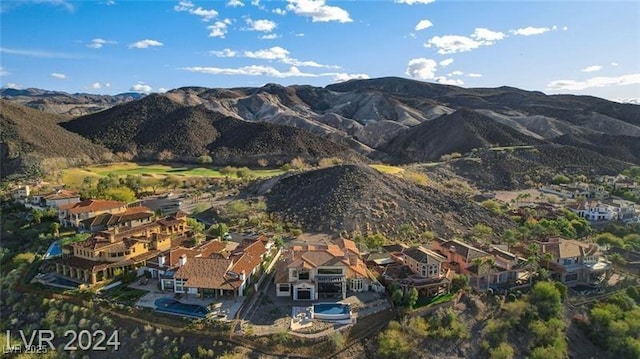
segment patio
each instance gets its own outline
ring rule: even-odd
[[[129,287],[148,291],[150,292],[143,296],[134,304],[137,306],[156,309],[155,303],[157,299],[164,298],[168,298],[177,300],[182,303],[189,304],[195,304],[203,306],[209,309],[209,315],[217,320],[228,321],[233,319],[244,301],[245,297],[226,297],[221,299],[207,298],[200,298],[190,294],[181,294],[178,299],[175,293],[167,291],[164,292],[158,289],[158,279],[149,279],[146,283],[140,281],[130,284]]]

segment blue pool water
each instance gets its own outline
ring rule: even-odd
[[[329,315],[348,314],[350,310],[348,305],[336,303],[330,303],[326,304],[314,304],[314,313]]]
[[[185,304],[171,298],[160,298],[155,301],[156,309],[158,311],[178,314],[201,318],[205,318],[208,311],[206,308],[200,305],[192,304]]]
[[[51,257],[62,255],[62,251],[61,247],[57,241],[54,241],[49,247],[47,251],[44,256],[45,259]]]

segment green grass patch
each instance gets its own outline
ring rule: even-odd
[[[111,173],[121,176],[132,175],[142,175],[146,177],[154,177],[161,178],[169,175],[173,175],[181,177],[225,177],[225,175],[221,174],[218,168],[207,168],[196,165],[171,165],[152,163],[142,163],[125,162],[73,168],[63,170],[62,179],[65,184],[71,186],[76,186],[80,185],[85,177],[103,177]],[[279,169],[250,169],[249,175],[255,177],[267,177],[279,175],[285,172]],[[232,178],[236,178],[233,174]]]
[[[369,166],[371,167],[382,173],[391,174],[396,174],[400,173],[404,171],[404,169],[399,167],[388,165],[377,164],[373,164]]]
[[[144,290],[139,289],[131,288],[125,285],[122,285],[117,288],[105,291],[105,296],[117,302],[124,303],[124,304],[133,305],[137,300],[149,292]]]
[[[450,301],[455,297],[455,293],[449,293],[447,294],[439,295],[429,298],[419,298],[414,307],[414,308],[427,307],[443,303]]]
[[[521,146],[511,146],[499,147],[495,147],[489,148],[489,150],[494,151],[516,150],[527,150],[534,149],[534,146],[528,145],[525,145]]]

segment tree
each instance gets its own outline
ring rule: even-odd
[[[118,176],[114,173],[109,173],[108,175],[99,179],[97,183],[97,196],[103,196],[107,190],[115,188],[120,187],[120,182]]]
[[[403,300],[405,305],[409,308],[413,308],[417,302],[418,298],[419,298],[419,294],[416,288],[412,287],[410,290],[405,293]]]
[[[401,305],[403,300],[403,293],[401,289],[397,288],[398,289],[393,290],[392,295],[392,300],[395,305]]]
[[[396,358],[407,358],[409,353],[411,352],[411,348],[410,344],[406,338],[406,336],[400,329],[399,322],[391,322],[388,329],[383,332],[380,332],[378,336],[378,344],[379,342],[378,354],[383,358],[393,359]]]
[[[502,342],[496,347],[489,350],[490,358],[493,359],[512,359],[514,356],[514,351],[513,347],[509,344],[505,342]]]
[[[130,188],[126,187],[116,187],[114,188],[110,188],[105,191],[102,196],[107,199],[124,202],[128,203],[136,201],[136,196],[134,192]]]
[[[60,236],[59,235],[60,223],[56,222],[52,222],[50,227],[53,235],[56,237]]]
[[[198,163],[205,165],[214,163],[213,162],[213,158],[211,156],[207,155],[203,155],[199,157],[198,158]]]
[[[122,184],[130,189],[134,192],[136,197],[138,197],[142,191],[143,187],[142,177],[139,175],[127,175],[123,181],[122,180]]]
[[[384,245],[387,241],[386,237],[382,234],[380,233],[376,233],[374,234],[370,234],[365,237],[365,242],[368,248],[371,249],[376,249]]]
[[[40,224],[43,216],[44,215],[43,211],[37,210],[33,210],[32,213],[32,217],[35,224]]]
[[[489,199],[482,202],[481,205],[495,214],[499,215],[503,213],[501,206],[498,202],[494,200]]]
[[[224,237],[225,234],[228,233],[228,226],[224,223],[213,224],[208,230],[208,233],[216,237],[220,237],[220,238]]]
[[[451,291],[454,293],[459,292],[457,291],[463,290],[469,287],[469,279],[467,276],[463,275],[455,275],[451,282]]]
[[[281,236],[275,236],[273,237],[274,243],[274,245],[279,249],[283,247],[284,246],[284,242]]]
[[[204,229],[204,224],[200,222],[193,218],[187,218],[187,225],[192,228],[192,230],[196,233],[203,233]]]
[[[535,284],[529,296],[529,302],[536,307],[539,315],[543,320],[547,320],[558,315],[562,309],[562,297],[560,292],[553,283],[541,281]]]
[[[517,242],[517,238],[515,233],[514,231],[510,229],[506,229],[503,233],[502,236],[502,240],[509,245],[512,245],[516,243]]]
[[[229,166],[226,166],[219,170],[219,172],[227,177],[228,177],[235,174],[237,172],[237,168]]]
[[[490,227],[486,225],[479,223],[472,227],[471,233],[474,238],[479,241],[483,243],[489,243],[491,240],[492,235],[493,237],[493,229]]]
[[[416,235],[416,231],[414,227],[414,226],[408,223],[403,224],[399,226],[399,231],[401,238],[405,240],[409,240]]]

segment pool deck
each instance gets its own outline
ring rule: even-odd
[[[217,320],[228,321],[233,319],[240,308],[245,298],[244,297],[216,299],[212,298],[199,298],[192,295],[183,294],[179,299],[176,299],[173,292],[163,292],[157,289],[157,280],[151,280],[148,284],[144,285],[136,283],[129,287],[150,291],[136,302],[135,306],[151,308],[156,309],[155,300],[162,298],[167,298],[187,304],[195,304],[203,306],[209,309],[209,313],[214,315]]]

